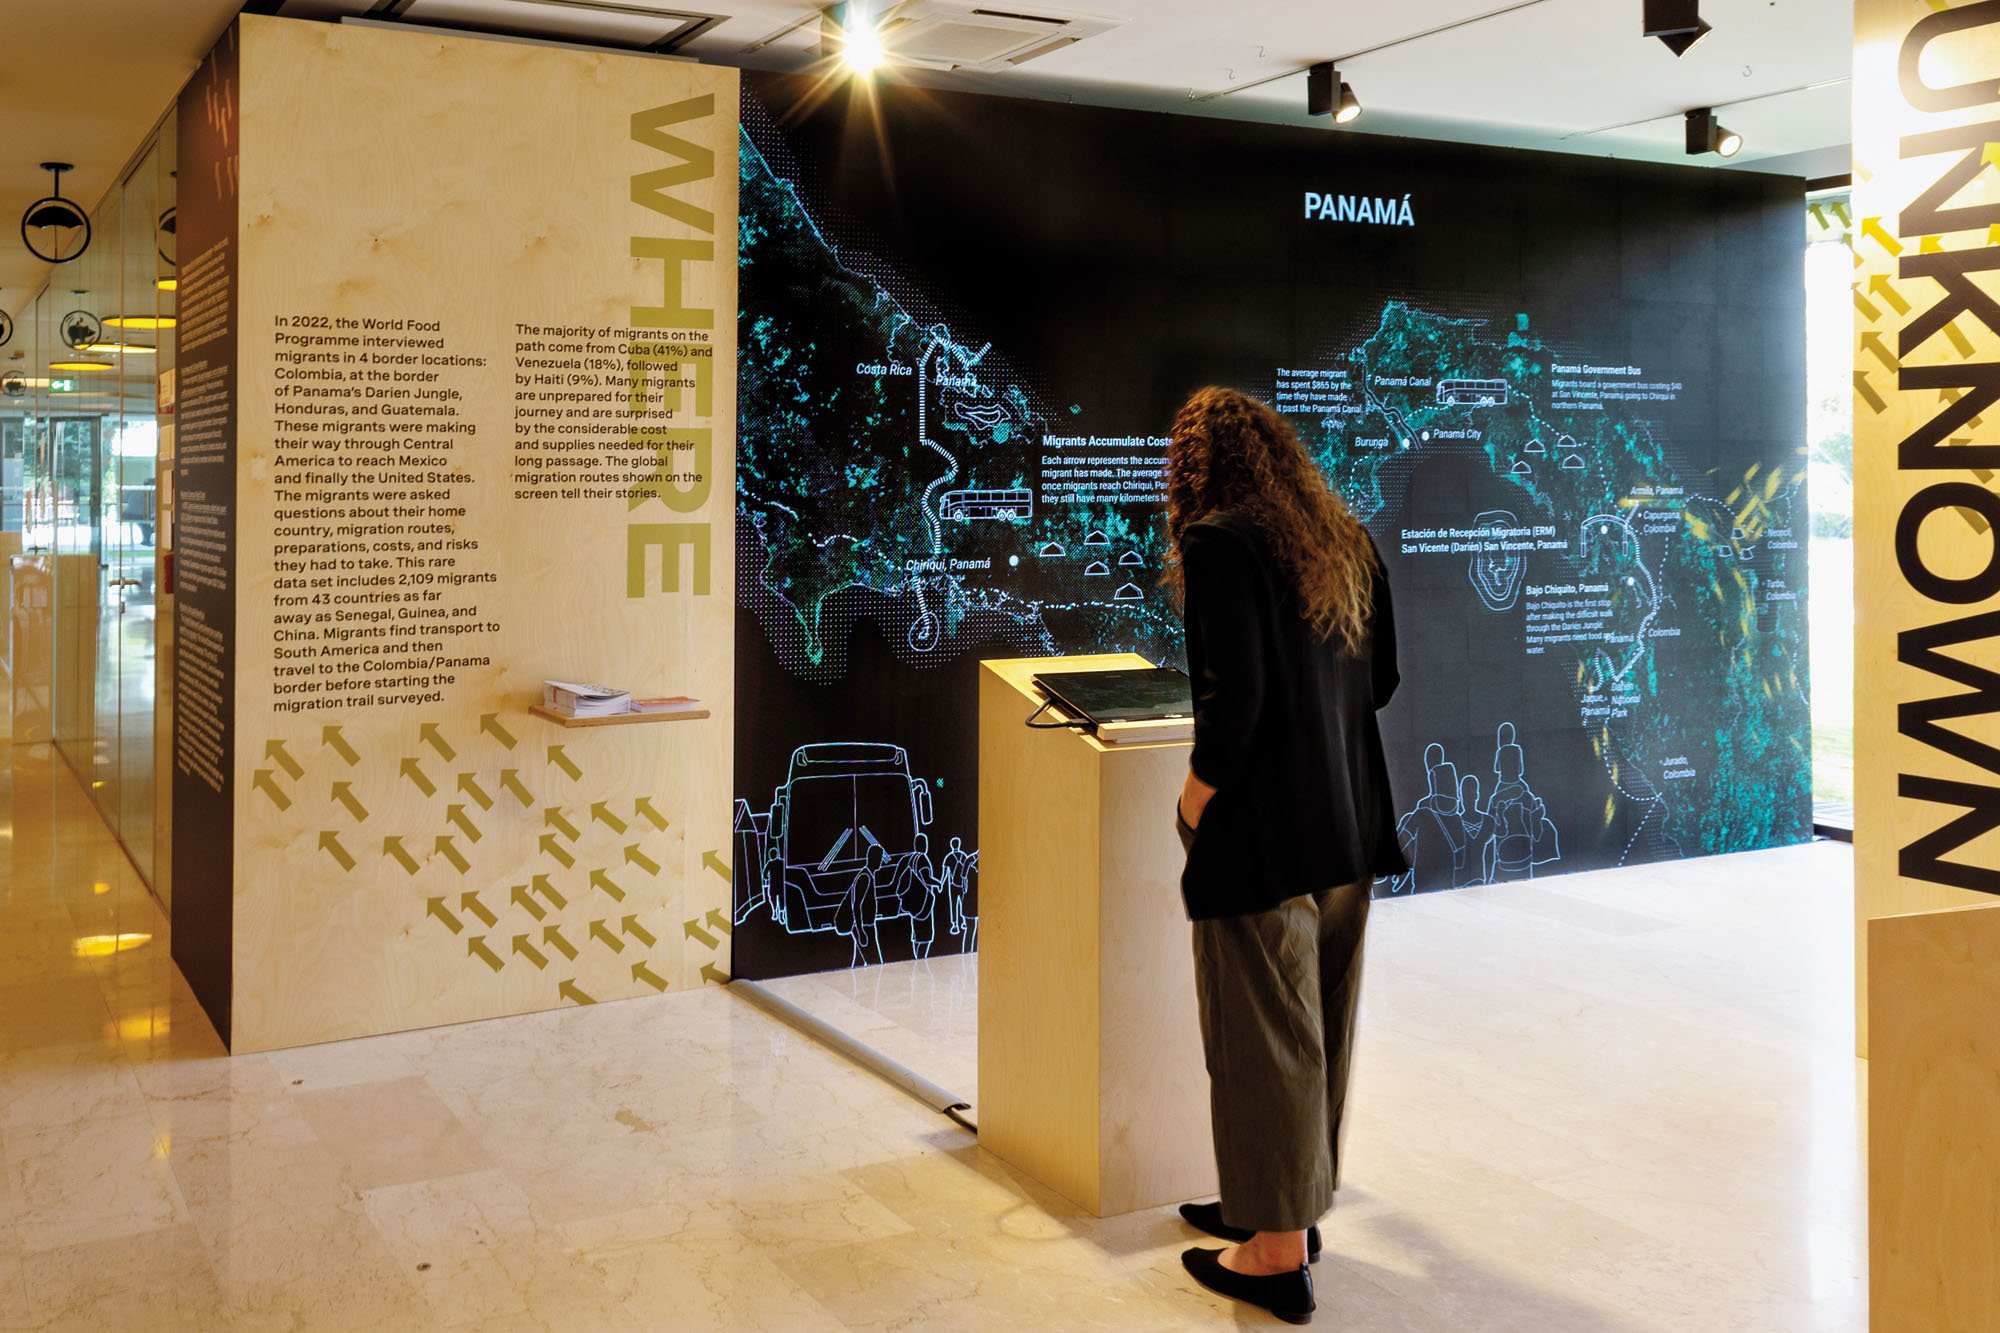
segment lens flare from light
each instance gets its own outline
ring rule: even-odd
[[[853,75],[865,78],[877,72],[886,61],[886,52],[880,32],[871,22],[860,20],[845,32],[840,54],[842,62]]]

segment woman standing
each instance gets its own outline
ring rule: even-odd
[[[1177,813],[1188,856],[1181,889],[1193,928],[1198,1004],[1208,1073],[1221,1202],[1181,1207],[1190,1224],[1236,1245],[1185,1251],[1183,1265],[1204,1286],[1303,1325],[1315,1308],[1308,1260],[1319,1250],[1316,1222],[1333,1205],[1371,882],[1404,870],[1376,716],[1398,685],[1389,590],[1375,546],[1286,423],[1268,405],[1233,390],[1209,388],[1192,397],[1175,419],[1169,455],[1170,579],[1184,595],[1187,654],[1196,710],[1194,751]]]

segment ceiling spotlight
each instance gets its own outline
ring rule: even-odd
[[[863,78],[870,77],[888,62],[881,28],[859,2],[830,7],[822,16],[822,34],[825,45],[851,75]]]
[[[1644,0],[1644,35],[1658,39],[1679,58],[1712,31],[1711,26],[1698,15],[1699,0]]]
[[[1704,108],[1686,112],[1686,151],[1691,157],[1714,153],[1724,158],[1732,158],[1741,151],[1745,141],[1741,135],[1721,125],[1712,109]]]
[[[1351,85],[1341,80],[1333,62],[1320,62],[1308,68],[1308,113],[1314,116],[1331,116],[1336,124],[1350,124],[1362,114],[1362,107]]]

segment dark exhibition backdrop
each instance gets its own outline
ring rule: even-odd
[[[735,971],[753,978],[964,951],[977,945],[976,674],[981,658],[1131,651],[1179,665],[1178,613],[1163,589],[1159,466],[1167,423],[1186,394],[1206,384],[1233,385],[1276,401],[1377,539],[1398,595],[1404,689],[1383,718],[1411,873],[1377,893],[1421,892],[1773,845],[1810,836],[1801,182],[1737,172],[1654,166],[893,88],[821,90],[785,79],[747,81],[743,136]]]

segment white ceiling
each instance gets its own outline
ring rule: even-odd
[[[1352,130],[1665,161],[1684,161],[1681,113],[1712,105],[1748,142],[1734,166],[1778,168],[1805,175],[1839,174],[1850,137],[1847,77],[1851,58],[1852,0],[1701,0],[1715,32],[1681,59],[1641,34],[1641,0],[1405,0],[1084,0],[1077,6],[1026,0],[989,0],[990,9],[1103,20],[1099,33],[1003,72],[911,70],[901,76],[923,84],[1306,125],[1304,65],[1335,57],[1369,112]],[[64,191],[94,205],[243,0],[0,0],[9,43],[0,59],[0,122],[7,128],[0,177],[0,307],[17,312],[47,271],[21,248],[14,222],[47,181],[34,164],[52,156],[78,164]],[[579,10],[675,11],[721,17],[679,50],[702,59],[762,68],[802,68],[818,58],[818,22],[771,41],[781,28],[815,16],[820,6],[797,0],[567,0]],[[560,8],[533,0],[415,0],[467,21],[515,22]],[[380,16],[414,0],[284,0],[262,6],[300,17]],[[971,10],[977,0],[919,0]]]

